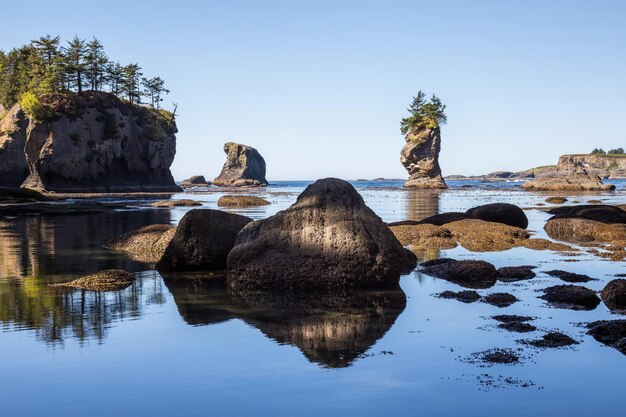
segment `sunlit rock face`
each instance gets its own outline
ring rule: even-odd
[[[265,177],[266,173],[266,165],[265,161],[258,151],[254,148],[246,145],[229,142],[224,145],[224,151],[227,155],[227,159],[219,176],[213,180],[213,184],[217,186],[267,186],[268,182]]]
[[[411,133],[406,136],[406,144],[401,151],[401,163],[407,170],[409,174],[409,179],[404,183],[404,187],[408,188],[427,189],[445,189],[447,186],[442,176],[438,160],[441,147],[441,138],[440,129],[438,128],[425,128]]]
[[[51,114],[44,120],[37,120],[26,115],[17,103],[0,122],[0,184],[6,186],[19,186],[57,192],[123,192],[154,191],[173,192],[181,190],[175,183],[169,169],[174,159],[176,148],[176,124],[161,113],[140,106],[127,103],[108,93],[90,91],[81,93],[69,93],[42,97],[42,101]]]
[[[195,325],[220,323],[232,319],[240,319],[258,329],[271,339],[298,347],[308,360],[324,367],[337,368],[349,366],[360,357],[389,330],[406,305],[406,295],[399,289],[380,291],[359,291],[348,293],[307,295],[279,294],[264,292],[234,293],[221,284],[219,278],[213,280],[204,278],[195,279],[183,276],[165,275],[165,283],[172,294],[181,315],[187,323]]]
[[[386,225],[364,202],[359,193],[347,182],[332,177],[317,181],[306,188],[291,207],[266,219],[250,223],[241,230],[228,257],[228,285],[234,290],[309,291],[326,291],[334,289],[365,288],[392,288],[398,285],[400,275],[415,266],[416,258],[414,254],[403,247]]]

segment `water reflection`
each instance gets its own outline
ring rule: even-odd
[[[427,217],[435,215],[439,213],[439,209],[440,191],[434,190],[407,190],[405,201],[406,220],[421,220]]]
[[[210,280],[168,276],[165,280],[165,284],[172,294],[181,315],[186,322],[193,325],[204,325],[218,323],[232,319],[240,319],[263,332],[266,336],[278,342],[294,345],[311,361],[325,367],[338,368],[350,366],[354,360],[361,356],[389,330],[406,305],[406,298],[402,290],[367,292],[358,292],[347,294],[296,296],[287,296],[268,293],[233,294],[227,290],[220,279]]]
[[[4,330],[16,330],[29,329],[35,332],[37,339],[52,345],[62,345],[66,339],[73,338],[82,343],[91,340],[102,343],[112,322],[129,318],[139,317],[148,306],[165,302],[163,284],[159,274],[151,271],[146,273],[131,286],[121,291],[103,293],[50,287],[35,277],[26,277],[20,280],[8,280],[0,281],[0,320],[3,324]]]

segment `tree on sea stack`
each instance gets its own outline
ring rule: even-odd
[[[401,132],[405,137],[406,143],[401,152],[401,162],[409,174],[409,179],[403,184],[406,188],[429,189],[445,189],[447,186],[442,176],[438,160],[441,144],[440,126],[446,123],[445,106],[437,96],[433,94],[430,100],[426,101],[426,94],[419,90],[408,109],[410,115],[401,120]]]

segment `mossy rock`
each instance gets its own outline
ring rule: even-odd
[[[75,280],[66,283],[52,284],[53,287],[67,287],[91,291],[114,291],[121,290],[131,285],[135,280],[135,276],[127,271],[112,269],[110,270],[105,270],[79,278]]]
[[[227,195],[226,195],[218,199],[217,204],[220,207],[250,207],[263,206],[271,204],[270,202],[260,197],[254,196]]]
[[[568,201],[567,198],[563,197],[553,196],[555,197],[550,197],[545,200],[545,202],[552,204],[562,204]]]
[[[202,206],[202,203],[198,201],[187,199],[182,199],[178,200],[162,200],[149,204],[154,207],[167,207],[165,208],[174,207],[193,207]]]

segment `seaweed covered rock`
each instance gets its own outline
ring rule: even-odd
[[[626,311],[626,279],[614,279],[609,282],[603,289],[600,296],[609,309],[619,311]]]
[[[220,186],[266,186],[268,183],[265,177],[266,173],[266,165],[265,160],[255,148],[245,145],[229,142],[224,145],[224,151],[227,155],[227,159],[219,176],[213,180],[213,185]]]
[[[220,207],[252,207],[268,205],[271,203],[263,198],[257,196],[235,195],[226,195],[218,198],[217,205]]]
[[[587,327],[588,329],[588,333],[598,341],[614,348],[626,355],[626,320],[602,320],[589,323]]]
[[[422,273],[444,279],[467,288],[480,289],[490,288],[496,283],[498,275],[496,268],[491,264],[485,261],[475,260],[460,260],[462,261],[451,260],[451,261],[426,267],[421,270]]]
[[[181,189],[176,185],[169,169],[176,152],[176,125],[172,115],[123,101],[111,94],[102,92],[88,91],[80,93],[59,93],[40,97],[42,110],[38,116],[27,115],[16,104],[0,123],[3,127],[0,136],[0,163],[1,183],[8,186],[22,186],[34,189],[59,192],[175,192]],[[24,167],[28,176],[24,178]]]
[[[556,307],[577,310],[592,310],[596,308],[600,302],[600,299],[595,292],[585,287],[574,285],[558,285],[544,289],[544,295],[540,297]]]
[[[102,271],[79,278],[69,282],[50,285],[57,287],[67,287],[91,291],[114,291],[121,290],[131,285],[135,280],[135,276],[127,271],[112,269]]]
[[[554,208],[548,211],[548,213],[554,215],[548,220],[572,218],[591,220],[604,223],[626,223],[626,211],[622,208],[618,206],[597,204],[593,205],[580,205]]]
[[[175,233],[177,227],[167,224],[154,224],[126,233],[118,238],[107,242],[103,247],[113,250],[122,252],[126,254],[132,259],[143,262],[152,263],[158,262]]]
[[[552,239],[575,243],[584,242],[605,242],[626,241],[626,223],[605,223],[597,221],[580,218],[556,218],[546,222],[544,229],[548,235]]]
[[[181,220],[174,235],[156,266],[158,271],[183,271],[220,270],[225,269],[227,257],[234,244],[237,235],[245,225],[253,221],[247,217],[221,211],[208,209],[194,209],[186,213]]]
[[[228,286],[235,290],[248,290],[259,289],[277,291],[322,290],[353,288],[397,288],[400,275],[416,265],[416,255],[404,248],[378,216],[366,205],[358,192],[346,181],[333,178],[319,180],[305,189],[299,196],[295,204],[271,217],[249,224],[239,233],[233,249],[228,256]]]

